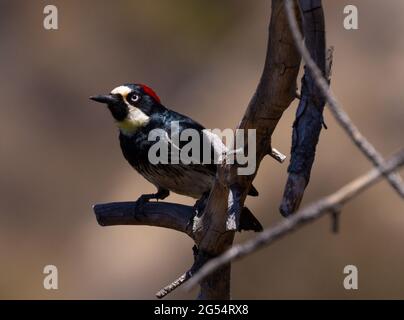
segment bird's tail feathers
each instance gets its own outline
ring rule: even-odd
[[[263,231],[263,227],[259,221],[247,207],[243,207],[240,217],[239,230],[237,231],[252,231],[259,232]]]

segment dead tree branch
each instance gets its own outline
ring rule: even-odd
[[[172,229],[184,233],[193,238],[192,226],[189,222],[191,221],[193,214],[193,208],[185,205],[161,202],[150,202],[146,203],[142,206],[142,210],[138,210],[136,202],[118,202],[114,203],[98,204],[93,207],[98,223],[102,226],[129,225],[144,225],[162,227]]]
[[[206,263],[189,281],[185,286],[185,289],[190,289],[210,274],[222,266],[248,255],[265,246],[272,244],[273,242],[319,218],[325,214],[337,210],[347,202],[351,200],[360,194],[381,179],[383,175],[391,173],[404,165],[404,148],[384,164],[382,164],[381,169],[377,168],[373,169],[366,174],[356,179],[329,196],[323,198],[300,210],[294,215],[287,219],[283,220],[273,227],[265,230],[253,239],[248,241],[243,244],[234,246],[230,249],[220,256]]]
[[[296,117],[293,127],[291,155],[291,159],[288,169],[288,178],[285,188],[282,202],[280,206],[280,211],[283,216],[288,216],[297,210],[303,197],[305,189],[308,184],[310,179],[311,169],[315,158],[316,146],[318,142],[321,129],[323,125],[323,112],[325,104],[325,98],[318,89],[311,73],[306,69],[302,81],[300,100],[296,113]],[[302,10],[303,20],[303,27],[306,45],[310,54],[318,66],[323,76],[330,78],[331,58],[327,61],[326,54],[326,48],[325,25],[323,9],[320,1],[304,0],[299,1]]]

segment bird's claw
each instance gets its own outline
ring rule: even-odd
[[[145,205],[147,203],[150,201],[150,195],[141,195],[136,201],[135,214],[138,213],[136,214],[142,213]]]

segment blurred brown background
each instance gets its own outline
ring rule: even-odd
[[[240,119],[259,78],[264,59],[270,10],[270,0],[240,1],[187,0],[51,1],[59,8],[59,31],[46,31],[43,27],[43,8],[49,1],[0,0],[0,148],[1,152],[0,181],[0,299],[110,298],[115,299],[154,298],[154,293],[191,265],[191,242],[186,236],[173,231],[147,227],[99,227],[91,210],[93,203],[134,199],[154,188],[133,171],[121,156],[115,127],[108,110],[88,100],[89,95],[106,92],[124,82],[145,82],[156,90],[165,105],[193,117],[209,128],[234,128]],[[388,185],[382,182],[346,206],[343,211],[340,235],[330,234],[330,219],[325,217],[250,257],[234,264],[232,286],[233,297],[250,299],[305,298],[404,298],[404,204]],[[359,128],[383,154],[388,155],[403,145],[404,126],[404,74],[403,1],[352,0],[338,1],[324,0],[329,44],[335,46],[332,87]],[[326,109],[325,117],[329,130],[322,133],[310,184],[303,204],[330,193],[369,169],[372,165],[357,151]],[[281,165],[269,158],[263,162],[255,182],[261,197],[247,200],[249,205],[266,227],[282,219],[277,210],[286,178],[287,163]],[[275,147],[289,155],[292,124],[296,107],[296,101],[284,115],[273,137]],[[359,291],[346,291],[343,287],[343,266],[354,263],[359,269]],[[359,31],[346,31],[343,27],[343,7],[353,3],[359,7]],[[42,287],[44,265],[55,264],[59,270],[59,291],[47,291]],[[170,298],[193,298],[197,292],[187,294],[178,289]],[[191,203],[189,199],[174,195],[168,201]],[[237,243],[250,238],[253,233],[237,235]]]

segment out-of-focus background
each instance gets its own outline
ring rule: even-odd
[[[144,82],[154,88],[165,105],[194,118],[209,128],[234,128],[240,119],[259,79],[264,59],[270,10],[270,0],[181,0],[51,1],[59,10],[59,31],[46,31],[43,27],[45,1],[0,0],[0,153],[0,299],[87,299],[100,298],[123,299],[154,298],[154,293],[190,266],[192,243],[186,236],[173,231],[149,227],[122,226],[103,228],[98,225],[91,208],[94,203],[136,199],[140,194],[154,191],[153,187],[132,170],[121,155],[116,130],[109,112],[102,106],[88,100],[89,95],[107,92],[121,83]],[[241,299],[314,298],[404,298],[404,204],[388,185],[382,182],[344,207],[339,235],[330,234],[330,218],[326,217],[233,265],[232,296]],[[328,44],[335,46],[332,88],[358,127],[385,156],[403,146],[404,128],[404,39],[403,0],[353,0],[345,1],[325,0]],[[326,110],[325,119],[329,129],[322,132],[310,183],[302,205],[330,193],[372,167],[358,151]],[[281,165],[270,158],[263,161],[255,183],[261,197],[248,200],[248,205],[267,227],[282,219],[278,211],[286,177],[287,163]],[[296,101],[285,113],[273,137],[274,146],[289,155]],[[343,28],[343,7],[348,4],[358,5],[360,30],[348,31]],[[343,287],[343,267],[350,263],[359,268],[359,291],[346,291]],[[43,267],[50,264],[57,265],[59,272],[59,291],[46,291],[43,287]],[[194,298],[196,291],[188,294],[178,289],[170,298]],[[191,204],[189,199],[173,195],[167,200]],[[252,237],[252,233],[237,234],[236,242],[241,242]]]

